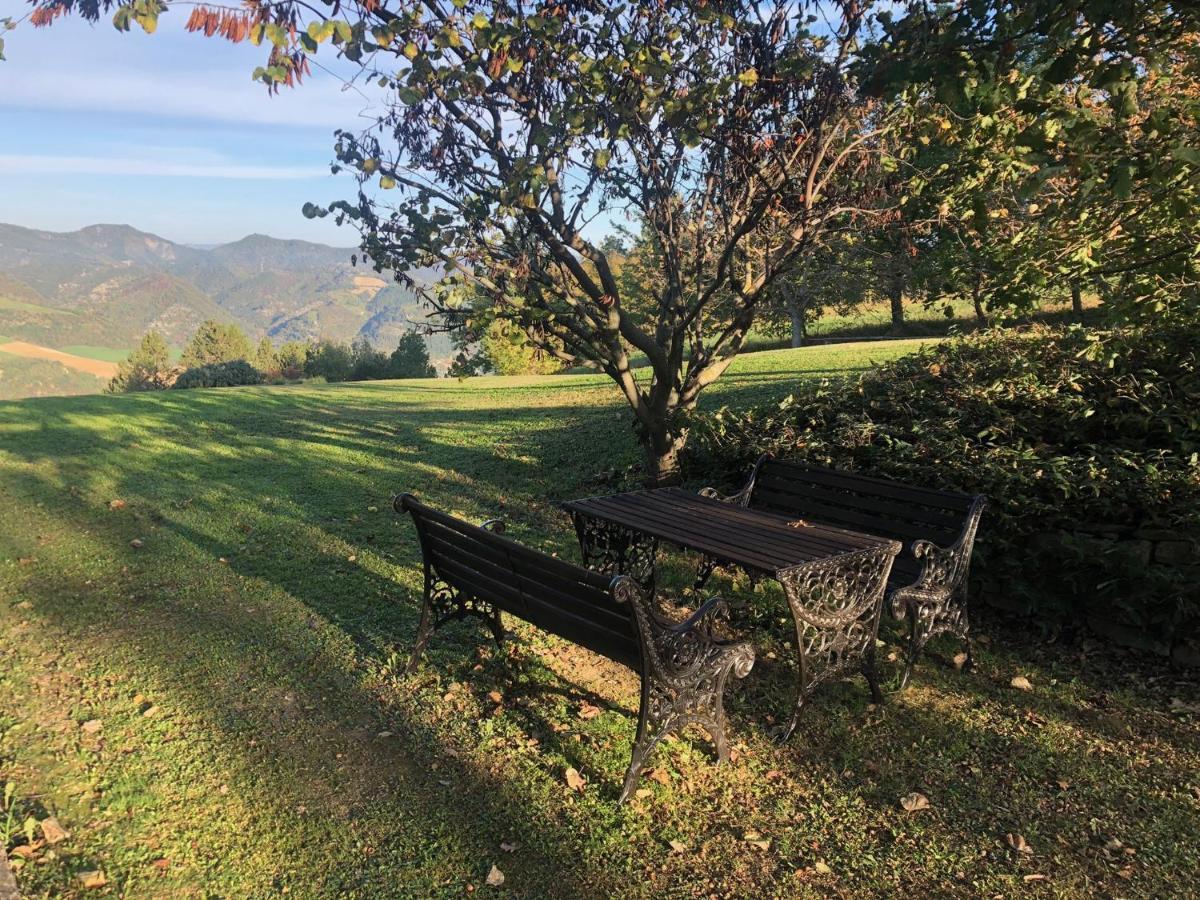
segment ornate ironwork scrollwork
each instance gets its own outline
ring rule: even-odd
[[[715,637],[712,628],[713,621],[726,613],[726,603],[718,598],[710,599],[682,624],[665,623],[655,611],[653,600],[632,577],[623,576],[613,582],[613,595],[618,602],[630,604],[637,628],[642,656],[642,685],[638,727],[630,764],[619,801],[623,803],[635,789],[639,775],[650,752],[667,734],[681,730],[691,724],[699,724],[712,735],[720,763],[728,761],[729,753],[723,697],[725,685],[730,674],[744,679],[754,664],[754,651],[749,643],[724,641]]]
[[[584,566],[590,570],[609,575],[627,574],[633,577],[646,591],[653,594],[655,586],[658,541],[655,537],[612,523],[574,513],[573,517]]]
[[[887,576],[900,544],[894,543],[877,548],[843,555],[778,571],[777,576],[792,610],[796,631],[798,659],[798,686],[796,703],[792,716],[781,732],[779,740],[786,740],[794,730],[804,706],[821,685],[859,670],[866,678],[875,702],[883,702],[875,662],[875,645]]]
[[[972,665],[967,593],[970,561],[974,542],[985,501],[981,496],[975,500],[968,512],[966,524],[958,540],[950,547],[943,547],[926,540],[915,540],[912,549],[913,555],[922,562],[922,569],[916,583],[895,590],[890,597],[891,611],[896,618],[907,618],[909,623],[909,645],[906,651],[906,663],[900,682],[901,689],[907,685],[920,654],[931,639],[942,634],[952,634],[966,644],[966,668]]]

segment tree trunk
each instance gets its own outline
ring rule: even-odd
[[[903,328],[904,324],[903,295],[901,288],[897,286],[894,287],[890,297],[891,322],[893,330],[899,330]]]
[[[978,322],[982,325],[986,324],[986,316],[981,299],[982,283],[982,277],[977,277],[972,289],[972,297],[974,309]]]
[[[788,298],[787,303],[787,308],[791,323],[791,347],[796,348],[803,346],[805,335],[805,315],[804,308],[796,302],[795,298]]]
[[[680,439],[674,440],[664,435],[662,440],[656,440],[652,435],[645,445],[645,484],[647,488],[656,488],[678,484],[681,479],[679,464],[679,454],[684,442]]]
[[[1084,311],[1082,303],[1081,292],[1077,282],[1073,281],[1070,286],[1073,315],[1077,322],[1083,323],[1084,319]]]

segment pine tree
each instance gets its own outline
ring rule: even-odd
[[[402,336],[389,361],[389,376],[396,378],[425,378],[436,377],[436,371],[430,361],[424,338],[413,330]]]
[[[189,368],[238,360],[249,361],[252,355],[250,343],[244,332],[235,324],[225,324],[212,320],[207,320],[200,325],[183,352],[180,362],[185,368]]]
[[[167,382],[170,369],[169,348],[164,338],[158,332],[150,331],[142,339],[139,345],[118,367],[118,372],[110,381],[107,391],[113,393],[163,389],[168,386]]]

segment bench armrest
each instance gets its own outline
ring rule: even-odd
[[[698,492],[700,496],[736,505],[743,508],[748,507],[760,469],[769,458],[769,454],[762,454],[754,464],[747,482],[736,492],[730,495],[724,495],[712,487],[701,488]]]
[[[699,670],[710,669],[723,679],[730,671],[739,678],[747,677],[752,668],[755,656],[752,644],[743,641],[725,641],[714,636],[713,625],[728,613],[728,604],[723,598],[712,597],[683,622],[675,623],[663,619],[654,607],[653,597],[647,593],[629,576],[618,576],[613,583],[613,596],[618,602],[631,604],[637,623],[645,664],[658,679],[670,682],[693,679]]]
[[[948,546],[942,546],[925,539],[917,539],[912,546],[912,555],[923,564],[917,582],[894,591],[891,598],[892,614],[898,618],[903,618],[910,604],[941,603],[949,596],[962,589],[966,582],[977,527],[984,505],[983,497],[978,497],[971,506],[963,531],[955,542]]]

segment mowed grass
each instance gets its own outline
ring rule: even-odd
[[[417,621],[421,573],[412,525],[391,512],[390,495],[405,489],[472,520],[504,516],[515,539],[575,559],[572,533],[555,500],[613,490],[605,475],[638,460],[628,414],[603,378],[571,377],[230,389],[0,403],[0,780],[15,783],[15,822],[54,815],[71,836],[53,846],[12,834],[8,844],[25,895],[457,897],[469,892],[500,896],[1182,896],[1196,893],[1200,783],[1194,683],[1097,645],[1057,646],[982,616],[977,670],[966,674],[930,658],[906,691],[873,708],[861,680],[831,687],[811,707],[789,745],[777,748],[766,732],[788,703],[788,621],[779,592],[715,579],[717,589],[747,598],[761,662],[730,702],[734,765],[715,768],[710,743],[697,733],[661,746],[639,796],[622,810],[614,806],[634,734],[637,679],[606,661],[508,620],[517,636],[499,652],[473,622],[443,628],[414,677],[399,674]],[[853,369],[913,347],[896,342],[748,355],[705,398],[708,406],[772,401],[798,380]],[[919,790],[930,808],[906,813],[899,799]],[[565,784],[569,766],[588,781],[581,793]],[[81,875],[99,871],[106,886],[85,890]],[[493,865],[505,874],[501,887],[484,884]],[[1016,674],[1030,679],[1031,692],[1009,686]]]

